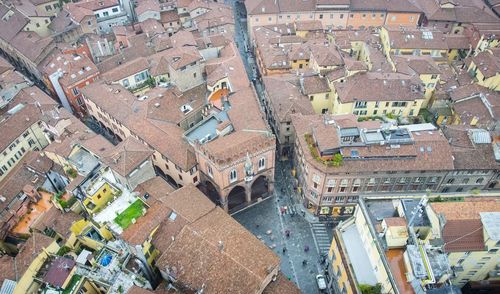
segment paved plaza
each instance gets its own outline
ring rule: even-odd
[[[324,249],[317,246],[315,240],[320,236],[313,236],[313,232],[316,222],[309,223],[302,215],[300,207],[292,195],[293,191],[291,184],[290,168],[288,163],[278,163],[277,172],[275,179],[275,195],[247,209],[233,215],[235,219],[272,249],[281,257],[281,269],[283,273],[299,286],[303,293],[319,293],[315,279],[316,274],[323,272],[324,267],[321,263],[321,257],[318,250]],[[287,211],[282,214],[282,209],[287,206]],[[325,231],[331,231],[331,227],[325,227]],[[289,233],[288,239],[285,233],[288,229]],[[328,237],[331,242],[331,232]],[[282,248],[287,248],[284,254]],[[304,259],[308,264],[303,264]],[[308,251],[304,250],[307,245]]]

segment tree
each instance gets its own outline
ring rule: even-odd
[[[366,294],[381,294],[382,292],[381,285],[382,284],[378,283],[374,286],[365,284],[360,284],[359,287],[361,291],[361,293]]]

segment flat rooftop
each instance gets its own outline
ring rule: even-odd
[[[83,149],[80,149],[69,157],[69,161],[73,163],[76,168],[77,168],[79,173],[83,175],[86,175],[92,171],[99,163],[98,159],[91,155],[90,153]]]
[[[218,136],[217,131],[218,126],[223,123],[229,120],[227,112],[223,110],[219,112],[214,111],[213,113],[193,127],[187,131],[186,130],[185,136],[189,142],[194,143],[198,141],[201,142],[206,142],[210,141],[214,139]]]
[[[406,274],[407,270],[405,266],[404,259],[404,249],[390,249],[386,251],[386,257],[390,267],[391,272],[395,280],[400,293],[408,294],[415,293],[414,289],[408,281],[407,283]]]
[[[415,208],[419,203],[421,199],[401,199],[402,204],[403,208],[407,221],[409,221]],[[425,210],[424,210],[421,215],[416,216],[413,222],[413,226],[421,227],[426,226],[430,226],[431,224],[429,219]]]
[[[358,230],[357,229],[355,224],[353,224],[348,227],[342,233],[342,237],[345,245],[349,260],[350,261],[355,274],[356,279],[359,284],[364,284],[373,285],[377,284],[377,280],[373,270],[373,265],[371,265],[369,258]]]

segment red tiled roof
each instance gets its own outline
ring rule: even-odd
[[[445,251],[450,252],[479,251],[485,249],[483,233],[483,226],[480,219],[470,219],[466,220],[453,220],[447,221],[443,229],[442,237],[445,243],[444,246]]]
[[[62,287],[67,279],[76,263],[73,259],[68,258],[64,257],[58,257],[53,260],[48,270],[43,279],[47,283],[58,288]]]

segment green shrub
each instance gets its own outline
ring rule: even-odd
[[[57,251],[56,255],[60,256],[64,256],[66,254],[71,251],[71,250],[72,249],[67,246],[63,246]]]
[[[66,173],[67,173],[69,177],[74,178],[72,179],[76,178],[78,174],[76,170],[72,168],[68,168],[70,169],[67,169]]]
[[[343,156],[340,154],[335,154],[332,159],[324,160],[320,155],[316,147],[317,147],[315,143],[314,142],[312,135],[308,134],[305,134],[304,136],[310,152],[314,159],[328,166],[333,167],[337,167],[342,165],[343,163]]]
[[[382,292],[381,284],[379,283],[378,282],[375,286],[363,284],[360,284],[359,287],[361,291],[362,294],[381,294]]]

